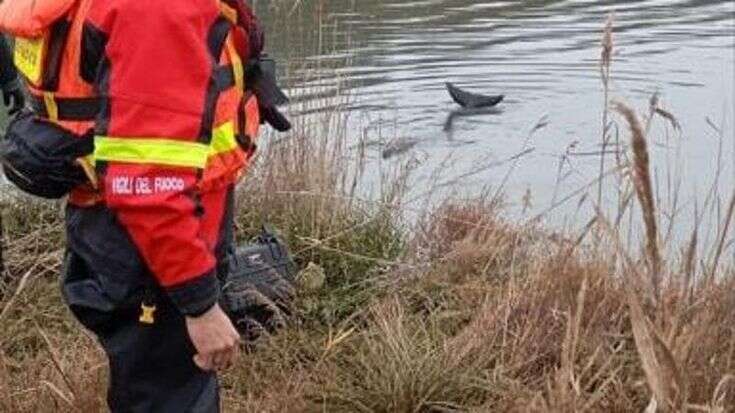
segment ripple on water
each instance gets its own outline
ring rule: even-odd
[[[603,100],[598,68],[601,28],[607,13],[616,12],[612,94],[644,110],[652,93],[660,92],[666,108],[678,116],[684,128],[683,138],[668,142],[664,123],[653,125],[654,161],[665,177],[666,161],[675,163],[685,180],[681,188],[706,187],[711,184],[718,145],[703,144],[699,136],[712,132],[705,119],[709,117],[725,124],[726,148],[732,147],[732,108],[735,36],[735,3],[731,0],[547,0],[542,2],[455,0],[381,0],[361,1],[324,0],[330,27],[325,34],[308,25],[320,20],[303,13],[304,30],[284,31],[282,22],[270,25],[274,52],[295,61],[302,59],[312,64],[336,56],[346,63],[335,80],[330,69],[315,81],[299,82],[297,102],[318,99],[348,88],[353,97],[346,109],[365,112],[377,123],[394,125],[393,136],[409,136],[419,141],[412,149],[428,154],[427,168],[431,168],[453,151],[453,156],[470,166],[478,155],[490,155],[501,160],[523,151],[529,128],[544,114],[550,125],[535,134],[529,144],[537,150],[519,161],[507,190],[512,202],[530,188],[540,209],[546,207],[555,195],[582,185],[598,173],[600,159],[589,155],[572,160],[561,189],[557,183],[558,160],[572,144],[580,154],[599,150]],[[443,87],[446,80],[474,90],[507,94],[501,115],[456,118],[452,140],[471,144],[449,144],[441,130],[449,111],[455,108]],[[469,191],[494,181],[505,172],[494,170],[485,175],[463,181]]]

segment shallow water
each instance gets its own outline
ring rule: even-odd
[[[488,160],[497,166],[467,178],[452,188],[470,194],[485,186],[498,186],[512,167],[506,188],[508,202],[520,206],[525,195],[529,214],[542,212],[599,175],[603,98],[599,69],[601,31],[606,15],[615,12],[615,49],[610,96],[625,100],[645,114],[651,94],[660,93],[663,107],[676,115],[683,129],[681,135],[660,119],[653,124],[651,135],[662,206],[667,203],[676,176],[681,176],[681,197],[689,204],[714,182],[717,154],[722,153],[720,188],[725,188],[728,197],[733,183],[733,76],[735,64],[735,2],[728,0],[651,0],[629,1],[566,0],[550,1],[390,0],[350,1],[343,0],[305,1],[294,10],[255,0],[255,6],[268,27],[270,51],[280,60],[313,68],[328,67],[323,78],[294,84],[293,94],[316,100],[326,89],[349,94],[354,123],[385,139],[398,138],[413,142],[402,156],[416,156],[423,160],[426,173],[450,156],[457,160],[448,172],[458,174]],[[447,80],[471,90],[507,96],[498,111],[453,119],[451,134],[443,130],[448,114],[456,108],[443,87]],[[551,219],[559,223],[576,211],[579,195],[556,209]],[[606,182],[605,205],[617,203],[614,180]],[[503,163],[515,155],[531,150],[515,162]],[[541,118],[546,126],[528,135]],[[614,163],[615,154],[606,155],[606,168]],[[375,158],[380,160],[380,149],[375,149]],[[589,196],[596,199],[596,188]]]

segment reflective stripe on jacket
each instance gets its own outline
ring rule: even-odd
[[[95,84],[100,93],[101,109],[95,124],[95,161],[105,202],[125,228],[159,284],[166,288],[177,306],[184,314],[197,313],[216,301],[215,261],[212,242],[216,237],[206,217],[221,211],[204,208],[201,200],[209,194],[226,191],[238,178],[253,152],[259,120],[256,98],[245,92],[242,58],[238,55],[236,34],[239,14],[215,0],[170,1],[166,0],[92,0],[83,33],[81,77]]]

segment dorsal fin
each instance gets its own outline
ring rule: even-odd
[[[463,107],[468,108],[476,108],[491,107],[497,105],[504,99],[504,95],[483,95],[471,93],[463,90],[457,87],[451,83],[447,82],[446,85],[448,92],[454,101]]]

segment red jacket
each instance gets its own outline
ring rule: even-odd
[[[225,6],[215,0],[172,1],[168,0],[94,0],[90,8],[83,36],[82,76],[96,84],[102,99],[102,109],[95,126],[95,157],[105,202],[128,232],[158,283],[167,290],[175,303],[184,314],[198,314],[207,310],[217,299],[214,249],[222,222],[226,193],[247,164],[253,148],[241,146],[243,134],[254,140],[259,122],[255,99],[243,91],[242,61],[263,47],[252,42],[262,38],[255,19],[241,0]]]

